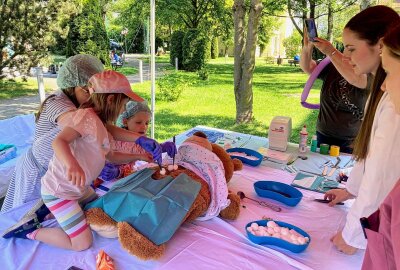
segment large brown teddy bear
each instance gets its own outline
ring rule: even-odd
[[[86,211],[87,220],[93,230],[97,232],[102,236],[111,238],[118,237],[123,248],[127,250],[130,254],[134,255],[143,260],[156,259],[160,258],[163,254],[165,250],[165,243],[160,245],[156,245],[143,235],[136,230],[128,222],[117,222],[112,219],[100,208],[93,208]],[[180,174],[185,173],[201,185],[200,190],[191,207],[182,222],[192,221],[208,212],[212,200],[209,185],[205,180],[189,169],[179,166],[178,169],[171,172],[167,171],[166,175],[161,175],[159,169],[153,174],[152,178],[162,181],[163,178],[169,175],[175,178]],[[203,132],[197,132],[191,137],[184,141],[198,145],[214,153],[221,161],[223,165],[224,174],[226,183],[232,178],[234,171],[242,169],[242,162],[237,159],[232,159],[223,148],[215,144],[211,144]],[[238,217],[240,210],[240,199],[238,195],[229,192],[227,196],[231,203],[225,209],[218,211],[220,217],[227,219],[233,220]],[[182,146],[178,151],[178,155],[181,150]]]

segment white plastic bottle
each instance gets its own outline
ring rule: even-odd
[[[306,125],[305,124],[300,132],[299,148],[299,152],[302,153],[306,153],[307,149],[307,145],[308,133],[306,127]]]

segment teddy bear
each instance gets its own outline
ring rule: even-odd
[[[183,175],[187,176],[199,186],[198,190],[188,211],[178,225],[195,220],[206,220],[218,216],[225,219],[233,220],[237,218],[240,212],[240,197],[236,194],[229,192],[227,186],[233,175],[234,171],[241,170],[243,165],[241,161],[237,159],[232,159],[226,151],[218,145],[209,142],[205,134],[201,132],[196,132],[181,145],[175,158],[175,162],[179,167],[175,170],[167,170],[166,174],[162,174],[159,167],[155,168],[151,176],[154,181],[163,181],[168,178],[173,178],[173,181],[178,181]],[[155,260],[160,258],[164,254],[166,247],[166,242],[161,244],[156,244],[126,221],[117,222],[100,208],[95,207],[85,211],[87,220],[91,228],[103,237],[114,238],[118,237],[122,247],[131,254],[143,260]]]

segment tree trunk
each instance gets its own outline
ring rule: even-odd
[[[261,0],[251,0],[248,23],[247,26],[247,40],[244,39],[245,33],[244,28],[245,8],[243,0],[235,0],[233,8],[234,13],[235,33],[235,63],[234,86],[236,106],[236,124],[251,122],[253,119],[253,90],[252,86],[253,80],[253,73],[255,65],[255,54],[257,42],[257,32],[263,6],[262,5]]]
[[[288,0],[287,3],[287,7],[289,18],[291,19],[292,23],[300,35],[301,36],[303,36],[303,29],[301,29],[297,23],[294,18],[293,11],[292,0]],[[302,13],[303,20],[303,22],[306,17],[307,19],[306,8],[307,6],[305,2],[306,1],[302,1],[302,5],[304,6],[305,4],[305,8],[303,8],[303,15]]]
[[[328,6],[328,25],[327,36],[327,40],[329,40],[332,44],[333,40],[333,14],[332,1],[329,1]]]
[[[310,13],[309,17],[311,18],[315,18],[315,12],[316,4],[314,0],[309,0],[309,11],[310,9],[309,15]]]
[[[235,0],[233,8],[234,18],[234,29],[235,27],[234,43],[234,89],[236,105],[236,111],[240,106],[240,97],[242,73],[242,69],[244,58],[245,34],[244,28],[245,24],[244,20],[245,18],[245,0]]]

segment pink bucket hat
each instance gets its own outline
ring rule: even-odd
[[[118,72],[111,70],[107,70],[96,74],[91,77],[88,82],[90,86],[89,89],[90,94],[95,93],[123,93],[131,99],[135,101],[141,102],[145,100],[133,92],[129,82],[127,78],[122,74]]]

